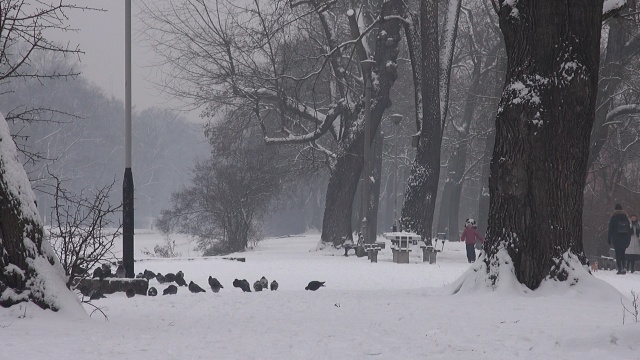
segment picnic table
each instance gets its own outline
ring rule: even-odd
[[[384,233],[385,238],[391,241],[392,245],[391,247],[393,256],[393,262],[398,263],[409,263],[409,255],[412,250],[408,247],[411,245],[417,245],[419,240],[421,240],[421,236],[417,234],[413,233],[405,232],[390,232],[388,233]]]

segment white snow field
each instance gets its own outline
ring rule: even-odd
[[[100,312],[81,318],[41,310],[33,305],[18,305],[8,309],[0,308],[0,359],[94,360],[111,359],[391,359],[640,359],[640,324],[628,313],[623,326],[623,303],[631,310],[631,290],[640,293],[640,273],[619,275],[607,270],[581,276],[577,285],[550,284],[535,292],[525,291],[517,284],[503,284],[496,292],[480,287],[453,295],[451,283],[473,269],[466,261],[463,245],[456,242],[446,243],[435,264],[422,263],[418,249],[413,250],[410,264],[393,264],[389,246],[379,254],[379,263],[370,263],[366,258],[344,257],[342,251],[313,251],[319,240],[318,233],[293,237],[266,239],[253,250],[229,256],[246,257],[246,262],[225,260],[220,257],[199,258],[182,237],[177,242],[184,257],[172,259],[144,259],[136,252],[136,273],[146,269],[162,273],[183,271],[186,278],[207,289],[207,293],[193,294],[182,286],[176,295],[128,298],[121,292],[93,302],[108,316],[108,322]],[[231,285],[234,278],[247,279],[251,284],[262,277],[279,282],[279,290],[245,293]],[[162,235],[147,232],[136,235],[136,249],[141,250],[162,242]],[[218,278],[225,288],[213,294],[207,284],[208,275]],[[303,290],[310,280],[326,281],[326,286],[315,292]],[[152,280],[149,284],[161,291],[167,287]],[[93,309],[85,304],[88,314]]]

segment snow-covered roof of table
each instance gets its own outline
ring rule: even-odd
[[[421,236],[415,233],[406,232],[402,231],[404,232],[392,232],[384,233],[383,235],[386,239],[391,240],[400,239],[398,238],[404,237],[407,239],[411,240],[416,239],[421,239]]]

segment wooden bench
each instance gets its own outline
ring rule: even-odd
[[[356,244],[352,244],[346,243],[348,244],[343,244],[343,247],[345,251],[344,256],[347,257],[348,257],[348,251],[350,250],[354,250],[354,255],[356,255],[357,249],[358,246]]]
[[[607,256],[599,256],[597,262],[598,260],[598,265],[599,269],[606,270],[612,270],[617,269],[615,258]]]
[[[434,264],[436,263],[437,253],[441,251],[437,250],[434,246],[429,246],[425,244],[421,244],[420,247],[422,251],[423,258],[423,262],[429,262],[430,264]]]
[[[382,248],[375,243],[373,244],[365,244],[364,247],[365,251],[367,252],[368,258],[372,263],[377,263],[377,257],[378,253],[381,249]]]

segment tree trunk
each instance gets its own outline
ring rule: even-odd
[[[457,240],[459,237],[458,229],[461,227],[459,223],[459,216],[460,202],[466,167],[467,155],[471,143],[469,136],[472,121],[473,121],[479,89],[481,70],[481,60],[478,56],[474,62],[474,66],[472,74],[472,80],[470,84],[460,125],[456,127],[459,131],[455,140],[454,148],[449,161],[451,168],[449,172],[449,176],[451,184],[451,191],[449,201],[449,211],[447,215],[448,240]]]
[[[5,118],[0,115],[0,174],[0,215],[0,306],[8,307],[21,302],[30,301],[42,308],[57,311],[65,307],[76,307],[77,311],[82,311],[76,296],[65,287],[65,272],[49,243],[43,239],[43,231],[35,201],[35,197],[24,169],[18,161],[16,147],[11,138]]]
[[[364,136],[363,121],[352,121],[356,126],[344,141],[342,149],[338,154],[330,176],[327,191],[321,238],[323,243],[329,243],[337,247],[341,246],[346,239],[352,240],[351,217],[355,192],[363,166]],[[391,104],[389,93],[397,77],[397,66],[398,46],[400,39],[401,22],[397,19],[391,19],[380,24],[380,32],[386,35],[376,37],[376,46],[374,59],[376,63],[373,68],[374,79],[372,91],[371,120],[371,132],[376,134],[384,112]],[[382,16],[399,15],[404,13],[404,4],[399,0],[392,0],[383,4]],[[364,106],[362,102],[352,116],[357,117],[364,116]]]
[[[488,225],[490,202],[489,189],[490,167],[489,162],[492,156],[495,140],[495,129],[492,123],[492,127],[488,132],[483,153],[483,157],[487,162],[483,165],[481,179],[480,198],[478,206],[478,222],[477,220],[478,231],[482,234],[486,234]],[[492,88],[493,96],[499,98],[504,87],[504,74],[506,70],[506,63],[504,53],[504,48],[501,46],[497,52],[496,63],[496,70],[488,82]],[[492,113],[494,118],[498,114]],[[499,108],[496,103],[495,109]]]
[[[453,177],[450,172],[450,168],[452,159],[449,159],[449,164],[447,167],[447,176],[445,180],[443,189],[441,195],[441,200],[440,207],[438,215],[438,220],[436,228],[436,233],[442,233],[449,234],[449,216],[451,200],[451,196],[453,188]],[[456,240],[450,238],[448,240]]]
[[[381,173],[382,169],[382,161],[383,139],[384,137],[381,131],[377,131],[374,137],[374,142],[372,146],[372,151],[374,158],[372,170],[373,171],[372,176],[376,181],[371,185],[370,198],[370,207],[367,215],[367,219],[372,219],[368,222],[370,238],[365,240],[370,243],[375,243],[378,232],[378,213],[380,202],[380,195],[382,175]]]
[[[502,265],[511,268],[519,282],[535,290],[545,278],[571,281],[569,259],[573,258],[585,263],[582,240],[582,221],[583,191],[589,153],[589,138],[594,120],[598,80],[599,51],[602,11],[602,1],[560,0],[521,0],[512,5],[503,0],[499,9],[499,22],[505,41],[508,59],[507,78],[496,120],[496,139],[491,166],[490,191],[490,209],[485,262],[489,278],[494,286],[509,270],[498,270]]]
[[[421,97],[415,107],[420,107],[422,119],[419,131],[420,137],[416,152],[416,157],[412,166],[408,181],[402,212],[401,220],[403,230],[414,232],[421,235],[423,239],[431,240],[431,232],[438,186],[440,167],[440,149],[442,140],[439,81],[433,74],[439,74],[440,69],[439,62],[438,22],[438,7],[436,1],[421,1],[420,6],[420,60],[413,68],[420,68],[420,78],[419,82]],[[414,69],[414,80],[416,80],[416,73]],[[412,64],[415,60],[412,56]]]

